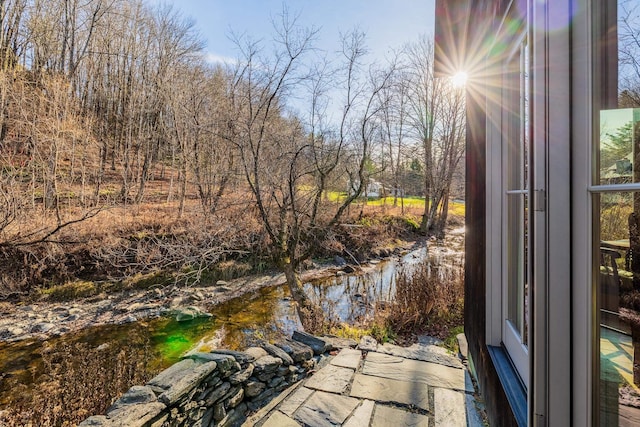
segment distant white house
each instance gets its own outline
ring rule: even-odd
[[[384,193],[384,186],[379,182],[375,180],[370,180],[365,190],[366,192],[366,197],[371,198],[377,198],[381,197]]]
[[[379,198],[384,196],[385,192],[385,187],[379,182],[371,178],[368,183],[363,190],[361,197],[374,198]],[[349,193],[353,194],[357,188],[360,182],[356,182],[352,183]]]

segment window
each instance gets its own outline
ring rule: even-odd
[[[640,55],[640,0],[608,0],[594,6],[598,9],[594,26],[600,30],[598,58],[594,91],[597,95],[594,122],[594,148],[592,152],[592,184],[590,190],[593,208],[592,241],[593,278],[596,301],[593,316],[596,334],[594,354],[596,392],[594,394],[595,421],[601,426],[638,425],[640,421],[640,71],[638,59]]]
[[[532,241],[534,221],[532,214],[533,151],[531,141],[531,81],[530,77],[531,57],[528,31],[526,2],[513,3],[505,18],[497,39],[503,41],[492,65],[491,75],[497,78],[487,87],[487,204],[489,208],[487,220],[487,293],[487,343],[494,348],[501,347],[507,354],[515,373],[519,377],[523,393],[530,385],[530,294],[533,287],[533,258]]]
[[[502,336],[503,342],[524,384],[528,385],[529,373],[528,344],[528,310],[531,257],[531,220],[530,215],[531,183],[531,153],[529,133],[529,52],[525,34],[513,55],[507,60],[504,74],[507,80],[503,86],[504,129],[503,134],[503,153],[505,219],[503,232],[505,249],[503,253],[503,266],[504,270],[503,283],[503,326]]]

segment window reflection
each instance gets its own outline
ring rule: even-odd
[[[603,190],[616,192],[595,192],[596,220],[594,224],[594,257],[597,292],[596,330],[598,334],[596,359],[599,376],[599,390],[595,397],[599,408],[599,425],[606,426],[640,425],[640,192],[617,191],[616,186],[640,183],[640,0],[608,0],[595,3],[598,10],[594,17],[601,27],[600,50],[598,54],[599,78],[594,89],[599,97],[600,112],[593,118],[597,123],[596,148],[593,152],[594,166],[594,184],[608,187]]]
[[[600,251],[597,282],[600,293],[599,297],[600,395],[600,425],[607,426],[630,425],[639,425],[640,419],[640,276],[634,249],[633,234],[636,201],[640,200],[640,193],[626,193],[601,194],[599,198],[600,212],[599,219],[600,237]]]
[[[625,108],[621,109],[603,110],[600,114],[600,169],[600,183],[604,185],[611,184],[620,184],[640,181],[640,174],[633,171],[640,172],[638,165],[634,165],[635,153],[639,153],[638,146],[640,142],[640,108]]]

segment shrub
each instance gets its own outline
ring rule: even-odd
[[[445,265],[440,261],[432,260],[411,271],[402,270],[396,275],[395,297],[392,303],[386,304],[384,308],[387,326],[396,333],[407,334],[427,329],[432,334],[439,336],[446,335],[449,328],[462,324],[464,297],[464,277],[462,265],[458,264],[450,265]]]

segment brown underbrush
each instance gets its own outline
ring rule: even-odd
[[[136,206],[116,206],[102,210],[93,216],[67,226],[55,235],[55,239],[29,244],[0,245],[0,300],[15,302],[34,299],[71,300],[101,293],[174,284],[188,285],[200,281],[228,280],[274,268],[269,255],[268,239],[256,214],[243,203],[234,204],[230,201],[214,215],[203,215],[197,200],[191,200],[182,216],[176,216],[176,207],[170,202],[147,203]],[[361,213],[348,215],[341,224],[327,231],[321,240],[314,240],[313,256],[321,258],[340,255],[352,262],[389,252],[401,240],[412,240],[419,237],[416,228],[417,212],[401,214],[391,209],[369,206]],[[14,223],[14,235],[24,235],[28,229],[36,236],[56,226],[49,213]],[[74,212],[68,211],[68,217],[74,217]]]
[[[444,339],[449,335],[449,330],[463,324],[464,290],[464,271],[463,264],[458,261],[431,260],[411,272],[401,271],[396,275],[395,296],[393,301],[378,307],[378,317],[383,319],[382,324],[393,333],[406,338],[413,334],[422,333]]]
[[[34,362],[29,371],[25,371],[21,376],[4,378],[0,385],[5,390],[11,390],[8,400],[0,403],[6,405],[6,409],[0,412],[0,425],[8,427],[29,426],[59,426],[64,427],[76,425],[91,415],[104,412],[112,403],[110,396],[117,396],[123,393],[133,384],[143,384],[155,375],[161,368],[150,363],[153,357],[150,351],[150,344],[145,336],[134,330],[128,333],[127,341],[128,345],[115,347],[103,346],[98,347],[86,342],[69,342],[58,345],[53,349],[43,347],[42,358]]]

